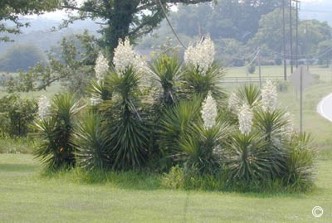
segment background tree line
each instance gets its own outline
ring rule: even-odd
[[[165,16],[164,11],[168,14],[175,30],[182,41],[186,46],[203,35],[209,35],[216,44],[216,54],[217,60],[222,62],[224,66],[241,66],[253,62],[258,48],[260,48],[262,64],[281,64],[283,55],[282,33],[282,0],[238,1],[228,0],[204,1],[187,1],[183,0],[155,1],[86,1],[80,5],[75,0],[53,2],[52,9],[46,3],[45,10],[53,10],[57,8],[66,8],[69,12],[76,11],[80,13],[70,17],[63,25],[79,20],[86,19],[93,20],[100,25],[99,34],[96,38],[88,37],[73,40],[77,37],[68,37],[60,43],[60,47],[48,54],[47,60],[37,49],[30,47],[34,60],[19,69],[27,70],[34,64],[41,61],[44,65],[30,71],[30,75],[24,75],[25,79],[29,77],[39,81],[37,86],[32,85],[32,81],[17,81],[21,83],[29,83],[29,87],[23,87],[20,83],[18,88],[22,90],[37,89],[42,89],[53,82],[62,79],[66,83],[71,80],[76,80],[80,77],[91,77],[85,73],[93,67],[96,56],[96,51],[101,50],[111,58],[114,48],[118,43],[111,38],[121,39],[128,35],[142,53],[147,54],[156,49],[180,46],[170,29],[169,25],[163,20]],[[298,32],[299,46],[299,58],[303,59],[318,60],[322,63],[328,64],[331,58],[332,45],[331,38],[331,28],[327,23],[314,20],[299,20]],[[0,58],[0,70],[13,72],[18,69],[9,57],[18,59],[21,51],[13,48]],[[286,57],[290,54],[289,37],[289,20],[286,18],[286,39],[287,45]],[[116,19],[120,12],[123,17],[130,17],[128,21]],[[177,11],[170,10],[175,3],[185,3],[177,5]],[[74,46],[64,48],[64,43]],[[76,86],[84,86],[85,80]],[[289,18],[289,9],[284,17]],[[116,27],[118,31],[110,31]],[[73,49],[70,51],[62,51],[65,49]],[[76,69],[78,65],[84,69]],[[91,52],[91,46],[96,47]],[[183,52],[182,46],[178,52]],[[29,13],[36,13],[32,9]],[[50,74],[50,70],[57,71]],[[87,50],[83,47],[87,45]]]

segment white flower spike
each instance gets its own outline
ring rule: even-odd
[[[104,57],[102,53],[99,53],[98,57],[97,58],[95,68],[94,67],[96,77],[98,81],[98,83],[102,82],[104,79],[105,75],[109,69],[108,60]]]
[[[248,104],[243,104],[238,114],[239,125],[239,129],[241,132],[241,133],[246,135],[250,133],[253,123],[253,113]]]
[[[215,53],[215,49],[213,41],[209,37],[205,37],[195,45],[192,45],[188,47],[184,54],[184,60],[186,64],[190,64],[196,66],[202,74],[203,76],[211,66],[214,60]]]
[[[51,104],[49,100],[46,96],[45,97],[44,95],[40,97],[38,101],[38,114],[40,118],[40,119],[44,119],[49,116]]]
[[[275,110],[277,106],[277,90],[275,85],[272,81],[268,80],[261,90],[261,95],[262,99],[261,101],[263,110],[267,112],[271,112]]]
[[[130,68],[130,67],[134,69],[135,71],[139,73],[143,73],[147,68],[145,67],[147,67],[144,61],[133,49],[128,38],[126,38],[123,42],[120,38],[118,46],[114,51],[114,56],[113,61],[115,68],[116,71],[120,74],[126,71],[126,69]]]
[[[212,96],[210,91],[203,103],[201,112],[202,118],[204,122],[204,126],[206,129],[210,129],[211,128],[216,124],[217,112],[217,104],[214,98]]]

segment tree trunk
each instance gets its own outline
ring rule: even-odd
[[[106,47],[110,61],[112,61],[114,54],[114,50],[118,45],[119,39],[124,39],[128,35],[129,31],[130,24],[132,23],[134,14],[139,1],[131,0],[115,0],[114,3],[113,8],[110,8],[108,23],[108,28],[105,29],[104,35]]]

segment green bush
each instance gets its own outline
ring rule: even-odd
[[[84,115],[75,128],[74,133],[74,138],[73,142],[77,147],[76,157],[78,165],[79,166],[87,170],[95,170],[93,169],[105,170],[110,169],[112,162],[110,150],[110,137],[105,129],[102,125],[102,119],[98,113],[91,112]]]
[[[184,161],[183,151],[180,146],[187,137],[194,132],[194,125],[199,121],[200,117],[200,109],[201,99],[197,97],[195,100],[189,101],[181,101],[173,107],[164,110],[158,126],[158,145],[162,155],[161,159],[165,160],[166,165],[168,165],[167,169],[176,164],[181,163]]]
[[[22,99],[20,96],[12,94],[4,97],[0,99],[0,129],[2,136],[8,135],[12,137],[19,136],[25,136],[31,131],[31,127],[37,111],[37,104],[35,100],[31,99]]]
[[[226,98],[226,94],[223,87],[221,83],[222,78],[224,77],[224,73],[222,69],[216,64],[212,64],[208,70],[204,75],[201,72],[198,67],[192,66],[186,66],[184,72],[184,89],[187,93],[187,97],[191,99],[192,95],[198,95],[204,98],[208,95],[208,92],[211,92],[213,97],[219,102]]]
[[[181,65],[179,61],[176,57],[172,57],[164,54],[159,57],[155,60],[154,60],[150,66],[152,71],[154,75],[158,86],[160,85],[162,87],[162,91],[158,101],[162,105],[169,106],[173,105],[178,101],[182,79]]]
[[[55,96],[52,100],[52,102],[48,117],[43,117],[39,119],[36,123],[42,142],[39,146],[35,152],[35,155],[40,158],[46,167],[51,170],[58,170],[62,168],[69,168],[75,166],[76,161],[75,156],[75,146],[72,142],[74,122],[75,116],[81,108],[78,102],[75,101],[75,96],[68,94],[60,94]]]
[[[314,149],[312,139],[309,134],[294,134],[291,139],[288,146],[288,152],[286,166],[287,164],[287,169],[286,173],[283,177],[285,184],[295,190],[304,191],[312,188],[314,184],[314,176],[315,172],[314,170],[315,158],[318,152]]]

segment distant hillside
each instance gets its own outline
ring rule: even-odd
[[[98,30],[100,26],[91,21],[82,21],[76,22],[72,24],[67,28],[56,31],[52,31],[52,28],[60,26],[61,21],[57,20],[48,19],[42,18],[37,18],[35,19],[26,19],[25,21],[30,23],[29,27],[22,29],[22,34],[18,35],[11,35],[10,38],[15,42],[1,42],[0,47],[0,55],[2,55],[5,51],[14,46],[19,45],[31,44],[37,47],[43,51],[48,51],[58,43],[63,37],[75,34],[82,33],[86,29],[93,34],[97,34],[97,30]]]

